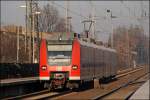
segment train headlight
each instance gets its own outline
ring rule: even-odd
[[[73,65],[72,68],[73,70],[77,70],[78,68],[78,66],[77,65]]]
[[[41,67],[42,70],[46,70],[47,68],[47,66],[45,65]]]

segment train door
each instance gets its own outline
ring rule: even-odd
[[[113,75],[116,75],[118,67],[117,69],[118,66],[117,63],[118,63],[117,60],[118,62],[117,55],[114,51],[113,56],[113,63],[112,61],[113,69]]]
[[[103,74],[103,52],[100,48],[98,57],[99,59],[99,78],[102,78]]]
[[[99,72],[99,63],[98,65],[99,61],[99,55],[98,54],[99,52],[97,48],[95,50],[95,76],[98,77],[99,75],[98,76]]]
[[[87,75],[90,80],[91,78],[91,47],[88,47],[88,54],[87,52],[88,56],[88,68],[87,66],[88,70],[87,72],[89,73]]]
[[[111,66],[111,54],[110,56],[111,52],[109,51],[107,51],[107,76],[108,78],[111,74],[110,70]]]
[[[105,66],[105,72],[104,70],[105,74],[105,77],[107,77],[107,73],[108,69],[107,71],[108,64],[107,61],[108,63],[107,59],[108,61],[107,52],[106,50],[105,53],[105,58],[104,56],[105,60],[104,58]]]
[[[81,44],[80,49],[80,76],[82,81],[84,74],[83,72],[84,70],[84,60],[85,62],[84,58],[83,47]]]
[[[82,67],[82,78],[85,80],[89,80],[90,78],[90,52],[89,47],[85,46],[82,46],[82,60],[83,58]]]
[[[108,78],[110,73],[109,72],[110,62],[110,58],[109,51],[107,51],[107,55],[106,53],[107,57],[106,64],[107,64],[106,68],[107,66],[106,71],[106,75]]]
[[[110,58],[109,62],[110,68],[110,72],[109,72],[111,76],[113,71],[112,67],[112,63],[113,59],[112,60],[113,56],[112,58],[112,52],[110,52],[109,57]]]
[[[105,51],[101,51],[103,52],[102,55],[102,67],[103,73],[103,77],[105,77]]]
[[[112,68],[112,60],[113,56],[112,58],[112,52],[109,52],[109,76],[113,75],[112,74],[112,70],[111,72]]]
[[[88,51],[89,57],[89,74],[88,74],[90,79],[94,78],[93,77],[93,48],[91,47],[89,47],[89,53]]]
[[[96,78],[97,77],[96,74],[97,60],[97,51],[96,50],[98,49],[94,48],[94,76]]]
[[[105,55],[104,59],[105,65],[104,69],[105,77],[108,77],[108,65],[109,67],[108,62],[109,62],[108,59],[108,52],[106,51],[104,51],[104,55]]]
[[[112,55],[111,62],[111,66],[112,70],[111,71],[111,75],[115,75],[116,73],[116,66],[117,68],[116,61],[116,55],[113,51],[111,54]]]
[[[95,64],[94,61],[95,61],[94,57],[95,59],[94,54],[94,48],[91,48],[91,70],[90,68],[91,72],[91,77],[94,78],[94,70]]]
[[[81,65],[80,69],[81,67],[80,71],[81,69],[81,79],[85,79],[87,74],[86,68],[87,66],[87,57],[86,52],[87,54],[86,47],[85,46],[81,46],[81,55],[80,53],[81,63],[80,61]]]

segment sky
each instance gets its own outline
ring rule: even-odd
[[[97,36],[98,39],[103,41],[105,42],[107,41],[109,36],[112,31],[112,27],[114,29],[119,26],[123,26],[124,25],[128,27],[132,24],[135,25],[142,25],[144,28],[146,34],[149,35],[149,17],[145,18],[142,20],[137,20],[141,15],[141,1],[122,1],[124,2],[118,1],[91,1],[93,2],[87,1],[69,1],[69,10],[72,11],[72,12],[69,12],[69,16],[73,17],[72,18],[71,21],[75,32],[80,33],[83,31],[83,24],[81,23],[85,18],[78,15],[81,15],[87,17],[94,12],[95,12],[94,15],[96,16],[95,21],[96,21],[95,28]],[[25,1],[1,1],[1,25],[6,25],[10,24],[21,25],[25,26],[25,8],[21,8],[18,6],[23,5],[25,5]],[[65,13],[66,15],[65,9],[61,8],[66,6],[66,1],[39,1],[39,6],[42,7],[48,3],[53,4],[58,10],[61,17],[65,18]],[[143,1],[143,8],[146,13],[149,14],[149,1]],[[110,18],[110,14],[108,12],[107,14],[107,9],[109,9],[112,11],[112,15],[118,17],[116,18],[111,20]],[[57,5],[61,5],[63,7],[61,7]],[[73,12],[77,13],[76,14],[72,13]],[[103,18],[106,17],[106,19]]]

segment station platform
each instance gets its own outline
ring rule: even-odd
[[[23,78],[19,78],[7,79],[0,80],[0,85],[1,87],[5,86],[16,85],[28,83],[37,82],[39,79],[39,77],[27,77]]]
[[[149,80],[141,86],[130,98],[130,100],[150,100],[149,87]]]

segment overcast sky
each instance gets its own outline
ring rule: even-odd
[[[94,15],[99,17],[96,17],[96,30],[100,40],[107,41],[109,34],[112,30],[111,29],[113,24],[113,28],[115,28],[119,26],[120,25],[124,25],[128,26],[132,24],[138,25],[140,24],[138,20],[133,16],[140,17],[141,15],[141,1],[122,1],[124,2],[116,1],[92,1],[92,6],[91,3],[90,1],[69,1],[69,9],[78,14],[76,14],[69,12],[69,16],[73,17],[72,18],[72,21],[73,29],[77,32],[79,33],[83,31],[83,25],[81,22],[85,19],[82,17],[78,15],[80,14],[83,16],[88,17],[93,11],[92,12],[92,7],[93,4],[93,9],[95,9],[95,13]],[[16,25],[25,25],[25,8],[19,8],[20,5],[25,5],[25,1],[1,1],[1,25],[15,24]],[[65,9],[61,8],[62,7],[55,5],[57,4],[62,6],[65,7],[66,2],[64,1],[54,1],[55,4],[53,4],[59,11],[60,15],[65,18]],[[144,25],[145,33],[148,34],[149,34],[149,18],[145,18],[142,22],[143,27]],[[109,15],[106,11],[106,9],[111,9],[113,15],[118,17],[119,18],[113,19],[111,26],[111,22],[109,19]],[[149,14],[149,1],[143,1],[143,8],[146,13]],[[42,7],[48,3],[52,4],[53,3],[50,1],[40,1],[39,3],[40,7]],[[104,17],[108,18],[106,19],[102,18]]]

